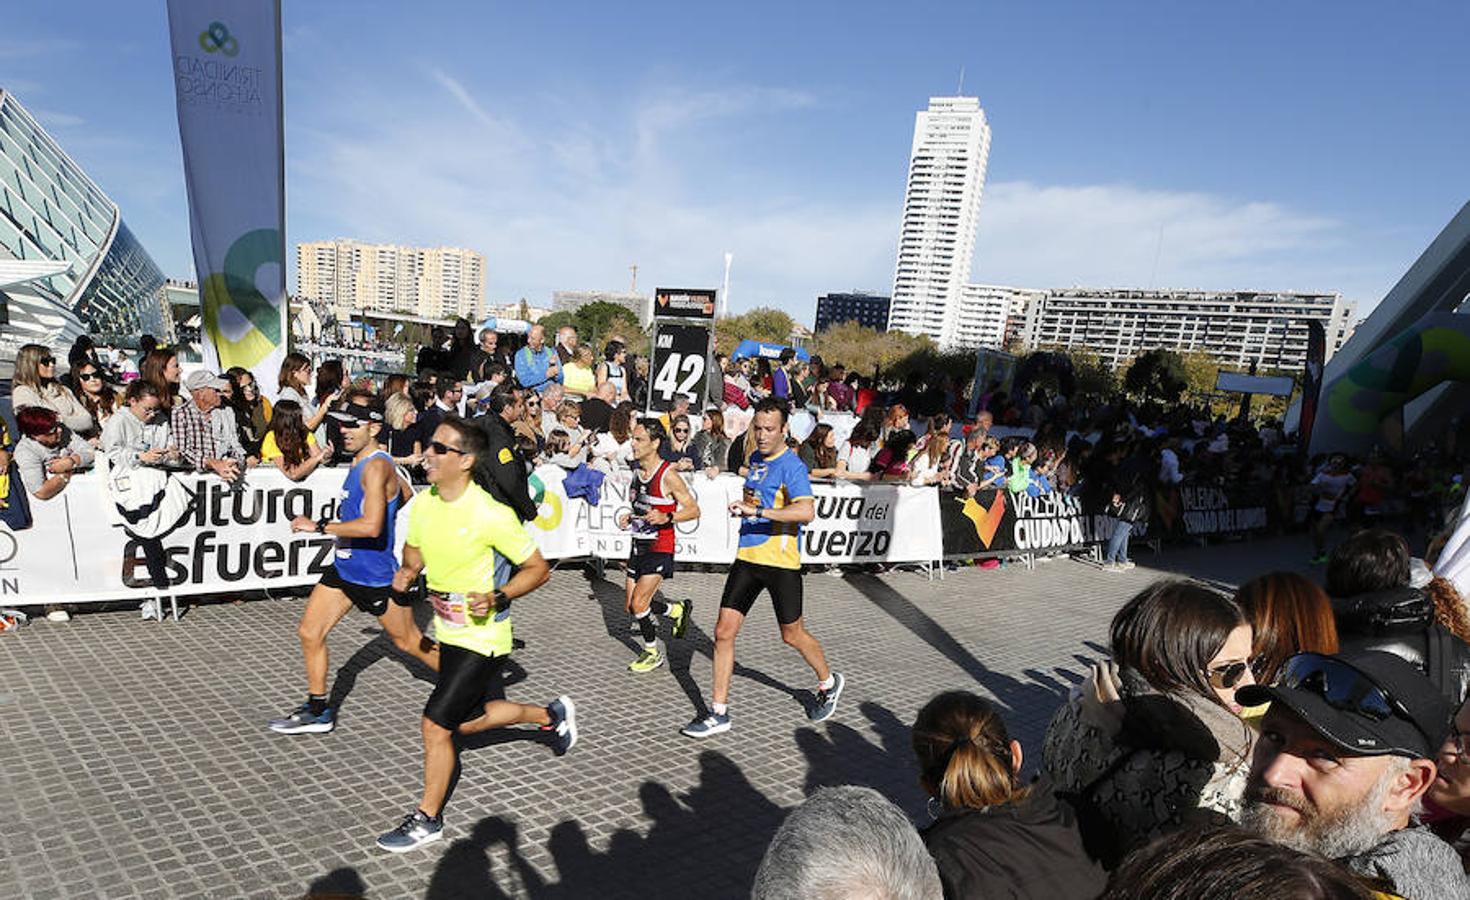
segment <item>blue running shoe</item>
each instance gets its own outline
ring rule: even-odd
[[[681,733],[692,738],[705,738],[726,732],[731,729],[731,720],[728,714],[723,715],[712,713],[705,718],[695,720],[681,729]]]
[[[808,712],[809,721],[818,722],[824,721],[832,716],[841,693],[845,685],[845,677],[835,671],[831,673],[834,682],[832,687],[828,689],[821,689],[817,691],[816,702]]]
[[[420,810],[416,810],[412,814],[406,817],[398,827],[382,835],[377,839],[376,844],[379,848],[390,852],[401,853],[409,851],[429,843],[440,840],[443,836],[443,825],[442,816],[428,817]]]
[[[554,732],[552,746],[557,756],[565,755],[576,744],[578,736],[575,715],[575,705],[569,696],[563,694],[547,706],[552,720],[550,730]]]
[[[288,735],[331,732],[335,726],[335,711],[329,707],[323,709],[321,713],[312,713],[309,704],[303,704],[286,717],[272,720],[267,725],[274,732]]]

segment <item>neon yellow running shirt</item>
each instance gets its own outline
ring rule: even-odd
[[[473,592],[490,594],[509,580],[511,567],[524,563],[538,548],[511,508],[496,501],[473,482],[453,503],[442,500],[436,487],[419,494],[411,504],[406,544],[417,547],[422,556],[430,592],[443,595]],[[465,614],[463,624],[448,620],[436,604],[436,636],[440,643],[459,647],[488,656],[508,655],[512,648],[512,627],[510,617],[496,623],[493,610],[485,618]]]

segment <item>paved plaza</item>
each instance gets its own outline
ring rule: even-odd
[[[366,896],[377,898],[717,898],[746,896],[767,842],[789,808],[818,786],[852,783],[882,790],[919,822],[927,822],[906,728],[921,704],[941,689],[970,688],[995,698],[1034,762],[1046,723],[1062,696],[1104,649],[1108,621],[1120,603],[1165,570],[1229,583],[1306,557],[1304,537],[1137,554],[1139,569],[1119,575],[1068,559],[991,571],[964,569],[932,581],[912,572],[805,576],[808,622],[849,682],[836,717],[813,727],[803,713],[814,681],[798,655],[780,642],[769,603],[756,606],[740,639],[730,733],[700,743],[678,734],[709,692],[711,639],[723,574],[680,572],[667,594],[697,602],[690,635],[672,647],[672,665],[645,676],[625,671],[634,651],[619,580],[590,582],[575,567],[557,572],[548,586],[516,605],[517,635],[528,643],[514,655],[509,698],[541,703],[567,692],[577,701],[582,740],[570,755],[557,759],[536,731],[485,735],[464,749],[462,772],[446,810],[446,840],[408,855],[382,854],[372,840],[415,808],[421,785],[419,719],[432,675],[407,667],[364,613],[352,612],[330,637],[335,695],[342,701],[339,727],[332,735],[287,737],[268,732],[264,722],[299,703],[305,689],[295,629],[303,601],[294,598],[202,605],[176,623],[140,622],[135,611],[79,614],[65,626],[43,622],[0,638],[0,896],[33,898]]]

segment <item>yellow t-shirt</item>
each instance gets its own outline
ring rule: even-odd
[[[524,563],[538,548],[511,508],[496,501],[472,482],[461,497],[451,503],[441,499],[437,486],[416,496],[411,505],[406,543],[418,549],[422,556],[430,592],[443,596],[473,592],[490,594],[509,580],[511,567]],[[509,655],[512,648],[512,627],[510,617],[496,623],[493,611],[486,617],[449,613],[436,603],[436,637],[441,643],[462,648],[487,656]]]
[[[262,462],[269,462],[283,455],[278,445],[274,431],[268,431],[262,442],[260,458]],[[308,450],[315,450],[316,442],[314,434],[308,432],[307,441]]]
[[[573,362],[569,362],[564,366],[563,383],[564,390],[586,396],[593,395],[596,386],[594,369],[579,365]]]

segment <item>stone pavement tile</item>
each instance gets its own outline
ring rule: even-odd
[[[517,635],[528,642],[507,668],[509,698],[541,704],[564,692],[577,700],[582,739],[573,754],[559,760],[536,731],[509,731],[470,740],[446,815],[446,840],[403,857],[379,852],[371,844],[417,803],[421,780],[420,715],[433,676],[393,652],[370,617],[352,612],[328,638],[341,725],[329,736],[272,735],[263,723],[299,704],[304,688],[296,626],[300,599],[199,607],[176,625],[141,622],[128,613],[84,613],[65,626],[43,623],[0,639],[0,757],[9,761],[0,801],[7,832],[0,896],[291,897],[315,890],[385,897],[688,897],[693,878],[703,899],[745,896],[768,839],[790,808],[819,786],[857,782],[882,790],[919,822],[927,821],[908,745],[908,724],[920,706],[941,689],[970,688],[994,698],[1033,762],[1054,707],[1105,651],[1107,623],[1120,603],[1164,572],[1187,572],[1225,580],[1293,564],[1304,555],[1299,539],[1172,550],[1116,576],[1073,560],[990,571],[967,568],[932,581],[911,572],[808,576],[804,581],[809,626],[849,682],[836,717],[816,726],[804,718],[815,680],[796,653],[782,644],[768,601],[754,608],[738,643],[730,733],[701,743],[677,734],[702,709],[710,686],[711,640],[724,575],[680,571],[668,594],[698,600],[689,636],[669,648],[670,665],[646,676],[626,672],[634,651],[618,581],[590,584],[576,570],[556,572],[548,586],[515,605]]]

